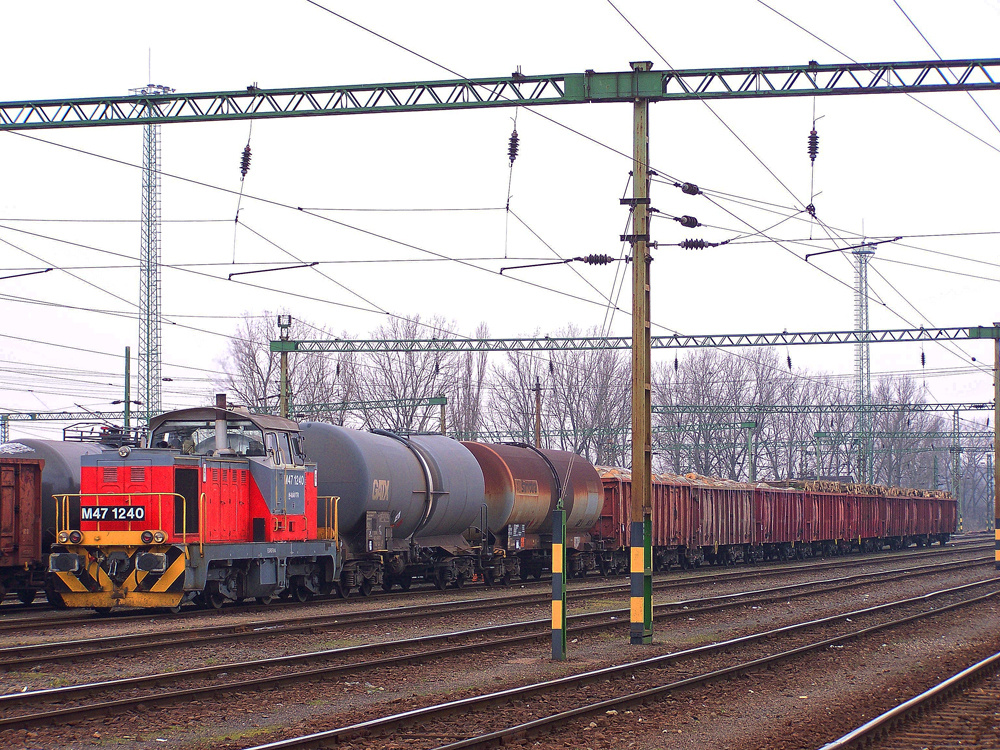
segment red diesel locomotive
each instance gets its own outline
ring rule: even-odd
[[[83,456],[79,496],[57,495],[56,538],[48,563],[53,589],[66,605],[107,611],[116,606],[175,607],[192,599],[212,607],[252,597],[264,602],[284,591],[304,601],[313,594],[330,592],[339,575],[333,510],[317,500],[316,464],[308,463],[300,446],[298,425],[290,420],[226,409],[224,397],[216,408],[194,408],[164,414],[150,421],[149,448],[125,448]],[[79,526],[73,528],[71,509],[79,505]]]

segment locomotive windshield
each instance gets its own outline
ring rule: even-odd
[[[216,450],[215,431],[215,421],[171,421],[161,424],[151,437],[149,445],[155,448],[170,448],[178,450],[187,455],[210,455]],[[234,450],[237,455],[252,457],[262,457],[266,455],[263,435],[261,429],[248,420],[227,420],[228,447]]]

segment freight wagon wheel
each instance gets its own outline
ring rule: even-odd
[[[366,578],[362,578],[359,587],[359,591],[362,596],[366,597],[370,596],[373,590],[373,585],[370,579]]]
[[[397,578],[396,582],[398,583],[400,587],[403,591],[407,591],[410,589],[412,581],[412,577],[409,575]]]
[[[17,597],[20,602],[25,605],[30,605],[35,599],[37,592],[35,589],[24,589],[17,592]]]
[[[295,600],[301,603],[305,603],[311,599],[313,595],[311,591],[301,582],[294,585],[293,596]]]
[[[444,570],[442,568],[436,572],[433,583],[438,590],[444,590],[447,583]]]
[[[272,595],[268,595],[266,596],[260,596],[256,597],[257,603],[265,606],[270,604],[274,601],[275,597]]]
[[[464,588],[466,581],[466,576],[460,572],[455,579],[454,584],[457,589],[461,589]]]
[[[351,591],[351,587],[346,585],[342,582],[336,584],[336,590],[341,599],[345,599],[349,598]]]

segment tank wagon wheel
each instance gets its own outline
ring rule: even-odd
[[[436,589],[443,591],[446,587],[448,582],[445,573],[444,569],[440,569],[435,573],[433,582]]]
[[[464,588],[467,581],[465,574],[459,573],[456,577],[454,584],[455,588],[460,589]]]
[[[30,605],[35,599],[37,593],[37,589],[24,589],[17,592],[17,597],[20,602],[25,605]]]

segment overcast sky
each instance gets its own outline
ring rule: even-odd
[[[497,274],[503,266],[601,252],[620,258],[628,211],[618,200],[630,191],[631,104],[587,104],[540,108],[349,116],[162,126],[163,375],[165,408],[203,403],[239,316],[281,310],[337,333],[364,338],[391,315],[444,318],[453,332],[469,335],[484,321],[493,337],[554,334],[570,326],[629,335],[630,288],[615,285],[625,267],[560,266]],[[652,238],[666,246],[691,236],[718,242],[766,229],[762,235],[703,252],[664,246],[654,252],[651,286],[654,334],[846,330],[854,327],[853,269],[840,252],[803,262],[806,252],[903,235],[903,241],[879,246],[870,271],[872,328],[987,325],[1000,317],[997,197],[1000,91],[971,98],[964,93],[663,103],[650,106],[650,163],[665,179],[652,185],[652,206],[669,215],[692,214],[708,227],[688,230],[667,219],[653,219]],[[444,79],[498,76],[628,70],[630,61],[651,60],[655,69],[920,60],[999,56],[1000,4],[994,0],[877,0],[813,3],[708,0],[704,2],[328,2],[321,6],[304,2],[39,2],[0,5],[5,40],[0,49],[0,101],[122,94],[151,82],[186,92]],[[49,274],[0,281],[0,410],[109,409],[121,397],[124,348],[136,355],[142,129],[128,127],[0,133],[0,276],[53,267]],[[926,382],[931,401],[990,400],[992,353],[989,341],[945,346],[919,345],[880,345],[872,349],[872,372],[910,372]],[[851,374],[853,346],[792,348],[795,369]],[[319,266],[226,280],[230,272],[319,260]],[[241,153],[249,138],[252,154],[236,227]],[[668,183],[676,179],[711,189],[714,197],[686,196]],[[814,171],[806,152],[814,115],[821,141]],[[521,151],[511,170],[506,151],[515,116]],[[15,423],[11,436],[52,435],[52,429]],[[811,198],[826,230],[801,212]]]

